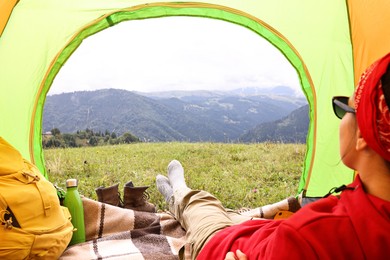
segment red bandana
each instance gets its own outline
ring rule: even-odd
[[[356,115],[359,128],[364,139],[370,147],[386,160],[390,162],[390,114],[389,109],[386,103],[382,88],[382,84],[380,80],[383,74],[385,73],[390,62],[390,53],[381,59],[372,64],[362,75],[358,84],[358,86],[355,92],[355,103]]]

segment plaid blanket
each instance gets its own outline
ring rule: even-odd
[[[129,210],[101,203],[87,198],[83,198],[84,213],[86,232],[86,238],[87,242],[71,246],[64,252],[60,259],[66,260],[71,259],[130,259],[161,260],[179,259],[178,252],[185,245],[184,255],[185,259],[190,259],[189,248],[186,244],[185,231],[174,217],[168,213],[152,213]],[[246,209],[238,211],[240,214],[258,218],[276,219],[289,217],[300,208],[300,203],[298,199],[294,197],[290,197],[281,201],[268,205],[253,209]]]
[[[161,259],[167,260],[172,259],[178,259],[178,251],[185,243],[185,232],[182,228],[179,222],[175,220],[173,216],[167,213],[152,213],[135,211],[112,206],[95,201],[87,198],[83,198],[84,213],[86,232],[86,238],[87,242],[71,246],[64,252],[60,259],[144,259],[148,260]]]

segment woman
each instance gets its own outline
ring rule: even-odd
[[[330,196],[305,206],[287,220],[246,219],[225,210],[219,201],[207,192],[192,190],[185,185],[183,168],[178,161],[172,161],[168,167],[168,178],[160,175],[156,177],[157,187],[169,204],[170,209],[186,230],[192,259],[338,259],[386,259],[390,254],[390,114],[389,110],[390,100],[390,53],[368,68],[361,78],[353,97],[333,97],[333,108],[336,115],[341,119],[340,130],[340,154],[344,164],[359,173],[353,183],[343,188],[340,196]]]

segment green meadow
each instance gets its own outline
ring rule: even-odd
[[[168,143],[137,143],[121,145],[75,148],[49,149],[44,150],[45,162],[50,181],[65,189],[65,181],[69,178],[77,178],[79,182],[79,190],[82,195],[93,199],[97,199],[95,188],[102,186],[107,187],[119,182],[120,192],[123,196],[123,187],[126,182],[131,181],[137,186],[150,186],[147,190],[150,196],[149,201],[153,203],[161,210],[166,210],[166,205],[155,184],[155,175],[160,174],[166,175],[167,164],[174,159],[180,160],[184,168],[187,185],[194,189],[202,189],[210,192],[222,201],[223,205],[228,208],[237,209],[244,207],[252,208],[276,202],[292,195],[296,195],[304,161],[306,146],[302,144],[279,144],[271,143],[249,144],[195,143],[170,142]]]

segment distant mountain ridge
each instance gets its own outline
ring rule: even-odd
[[[116,89],[105,89],[93,91],[81,91],[47,96],[43,116],[43,131],[49,131],[55,127],[64,133],[73,133],[79,130],[90,129],[94,131],[108,131],[120,134],[130,132],[145,141],[183,141],[196,142],[200,141],[227,142],[235,141],[245,133],[260,123],[271,122],[283,118],[294,110],[306,104],[306,100],[302,97],[295,97],[276,94],[253,94],[253,89],[251,94],[244,94],[243,90],[221,92],[207,91],[179,91],[148,93],[139,93]],[[288,88],[283,89],[288,92]]]
[[[308,132],[309,120],[309,106],[305,105],[295,110],[287,116],[279,120],[272,122],[268,122],[260,124],[247,132],[239,138],[239,142],[254,143],[259,143],[268,141],[270,142],[293,143],[306,143],[306,137]]]
[[[246,87],[230,90],[221,91],[213,90],[173,90],[169,91],[149,92],[133,92],[135,93],[144,96],[155,98],[170,98],[174,97],[179,98],[191,96],[205,97],[228,96],[245,96],[268,95],[266,96],[274,95],[287,96],[296,98],[303,97],[303,95],[299,96],[296,91],[289,87],[285,86],[277,86],[273,87],[266,88],[250,87]]]

